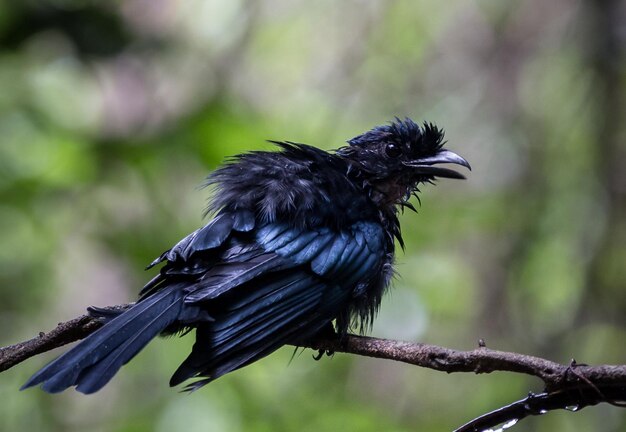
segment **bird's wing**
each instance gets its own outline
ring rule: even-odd
[[[236,236],[231,241],[231,252],[223,253],[223,261],[211,268],[195,285],[185,299],[188,304],[205,304],[214,320],[199,326],[193,351],[172,377],[171,384],[175,385],[191,377],[204,376],[209,378],[192,384],[190,388],[194,389],[226,373],[255,361],[285,344],[310,337],[329,324],[346,306],[360,282],[366,281],[379,274],[384,254],[384,236],[382,226],[369,222],[359,222],[344,230],[334,230],[326,228],[310,229],[271,222],[255,230],[249,243],[237,243]]]
[[[233,237],[233,233],[247,233],[253,230],[256,224],[254,214],[247,210],[241,210],[234,212],[219,212],[209,223],[185,237],[170,249],[166,251],[146,267],[149,269],[163,262],[168,262],[160,273],[145,285],[139,294],[143,298],[150,295],[165,284],[167,284],[168,276],[177,275],[197,276],[205,273],[222,260],[224,249],[228,250],[233,255],[237,253],[235,248],[229,246]]]
[[[233,231],[238,232],[248,232],[254,229],[255,225],[255,220],[254,215],[251,211],[245,210],[240,210],[235,212],[221,212],[206,225],[190,234],[181,240],[174,246],[152,262],[148,267],[148,269],[164,261],[174,262],[187,261],[196,253],[205,252],[222,246],[229,237]]]
[[[194,303],[206,301],[216,298],[236,287],[261,276],[288,269],[298,268],[312,272],[322,280],[338,283],[345,287],[349,287],[371,274],[377,273],[384,254],[384,234],[381,225],[371,222],[357,222],[347,229],[335,230],[325,227],[310,229],[278,223],[268,223],[253,232],[253,237],[244,243],[233,237],[220,256],[220,261],[212,265],[202,276],[186,296],[186,303]],[[199,250],[192,240],[186,247],[193,250]]]
[[[362,278],[371,272],[376,264],[381,262],[385,251],[384,232],[382,226],[375,222],[360,221],[353,224],[348,228],[341,230],[334,230],[326,227],[308,230],[296,227],[287,227],[275,224],[263,227],[257,231],[257,240],[266,250],[275,252],[277,255],[288,258],[300,264],[308,263],[312,271],[317,275],[336,280],[349,285]]]

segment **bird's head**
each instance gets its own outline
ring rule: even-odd
[[[465,179],[463,175],[454,170],[436,165],[445,163],[461,165],[471,170],[469,163],[459,155],[443,148],[444,132],[431,123],[425,123],[421,126],[408,118],[402,120],[397,119],[388,125],[378,126],[348,141],[349,145],[338,150],[336,154],[347,160],[351,168],[356,168],[365,181],[373,188],[375,201],[384,204],[396,204],[405,203],[416,190],[420,183],[431,182],[438,177],[458,179]]]

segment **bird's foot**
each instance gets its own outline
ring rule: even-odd
[[[315,361],[317,361],[321,360],[324,355],[331,357],[334,355],[335,351],[331,350],[327,350],[319,349],[317,354],[315,354],[312,356]]]
[[[310,345],[313,349],[317,349],[317,354],[313,355],[314,360],[318,361],[325,355],[330,357],[334,355],[335,351],[331,349],[316,348],[321,345],[323,346],[326,341],[337,339],[338,335],[335,331],[334,327],[331,323],[327,323],[329,324],[325,326],[316,334],[309,340]]]

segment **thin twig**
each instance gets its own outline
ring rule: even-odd
[[[603,402],[611,403],[617,406],[626,399],[626,365],[608,365],[592,366],[576,364],[563,365],[542,358],[511,352],[498,351],[486,348],[482,342],[475,350],[461,351],[428,344],[407,342],[353,335],[342,338],[328,336],[298,345],[326,352],[340,352],[396,361],[449,373],[458,372],[490,373],[496,371],[514,372],[536,377],[543,381],[547,393],[532,396],[482,416],[461,427],[457,432],[477,431],[529,416],[541,414],[554,409],[581,408]],[[95,331],[103,324],[87,314],[69,321],[61,323],[53,330],[26,341],[0,348],[0,373],[36,355],[84,338]],[[131,305],[121,305],[108,308],[114,310],[125,309]]]

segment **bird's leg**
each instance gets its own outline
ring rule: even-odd
[[[331,340],[335,339],[339,336],[335,331],[333,324],[329,322],[317,333],[309,340],[314,347],[317,341],[321,342],[327,340]],[[318,361],[325,355],[330,356],[334,355],[334,351],[330,350],[318,349],[318,353],[312,356],[314,360]]]

